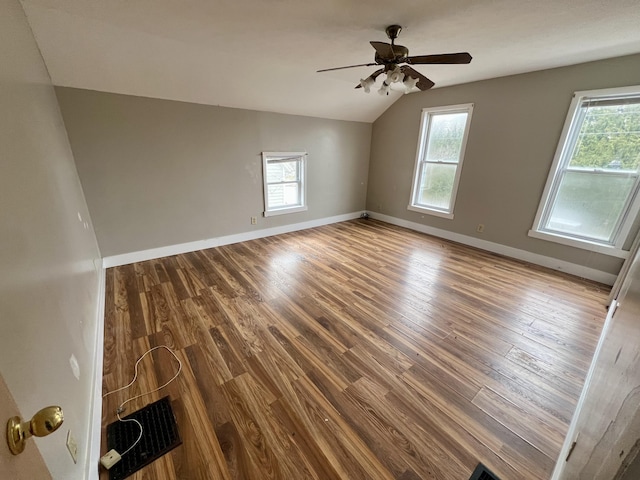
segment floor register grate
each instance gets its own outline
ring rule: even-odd
[[[488,468],[481,463],[479,463],[473,473],[469,480],[500,480],[496,475],[491,472]]]
[[[168,395],[167,396],[129,415],[122,419],[136,419],[143,425],[143,434],[139,443],[109,470],[110,480],[120,480],[126,478],[171,450],[182,443],[179,434],[175,418]],[[136,441],[140,432],[138,425],[133,422],[123,422],[117,421],[107,426],[107,450],[114,449],[119,452],[125,451]]]

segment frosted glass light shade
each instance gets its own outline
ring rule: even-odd
[[[360,84],[364,90],[365,93],[370,93],[370,89],[371,87],[375,82],[375,80],[371,77],[367,77],[366,79],[362,79],[360,80]]]
[[[401,71],[400,67],[396,66],[393,70],[389,70],[387,73],[387,82],[390,83],[402,82],[405,76],[403,72]]]
[[[418,78],[414,78],[407,75],[404,79],[403,84],[405,88],[405,93],[408,93],[415,87],[419,80]]]
[[[382,95],[388,95],[390,90],[390,84],[385,80],[382,85],[378,91],[379,94]]]

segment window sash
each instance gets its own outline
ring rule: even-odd
[[[301,175],[301,160],[297,160],[295,167],[295,179],[293,180],[267,181],[267,185],[274,185],[283,184],[296,183],[300,184],[302,182]],[[269,165],[272,165],[272,162],[268,162],[267,169]],[[294,163],[290,160],[285,163],[292,163]],[[284,163],[286,162],[279,162]]]
[[[603,106],[616,106],[640,104],[640,86],[596,91],[576,92],[570,106],[554,160],[533,227],[529,234],[531,236],[617,256],[624,256],[622,249],[634,220],[640,210],[640,176],[638,171],[570,166],[572,161],[589,108]],[[634,181],[616,219],[615,224],[608,239],[604,240],[550,227],[549,223],[565,177],[568,173],[575,174],[592,175],[633,178]]]
[[[298,207],[302,205],[301,196],[301,186],[300,182],[287,182],[285,183],[269,184],[269,186],[267,187],[280,186],[286,187],[287,185],[296,186],[296,198],[295,202],[291,203],[286,203],[286,188],[282,189],[283,202],[276,202],[276,198],[273,198],[275,194],[268,195],[269,209],[270,211],[274,210],[291,208]]]
[[[414,202],[413,201],[414,206],[426,208],[447,213],[451,212],[452,199],[454,186],[453,184],[451,190],[449,193],[449,199],[448,204],[445,208],[431,203],[423,203],[420,201],[421,193],[425,188],[423,181],[422,181],[425,175],[425,171],[428,165],[443,165],[454,166],[454,185],[458,170],[458,163],[448,162],[428,162],[421,162],[421,166],[415,191]]]
[[[564,235],[581,240],[598,243],[605,245],[615,246],[624,223],[631,208],[638,186],[638,174],[624,174],[602,171],[585,171],[568,168],[560,171],[556,178],[556,183],[552,197],[546,210],[543,218],[541,231],[555,234]],[[558,201],[562,185],[567,173],[595,177],[593,176],[617,178],[634,178],[633,184],[629,189],[629,193],[620,209],[610,235],[607,239],[597,238],[596,237],[569,231],[569,229],[563,229],[551,227],[553,210]]]
[[[453,218],[453,212],[467,141],[473,108],[473,104],[465,104],[446,107],[425,108],[422,113],[420,134],[410,202],[408,209],[418,211],[448,218]],[[433,121],[435,117],[462,113],[466,115],[462,137],[456,159],[427,159],[431,147]],[[430,203],[423,203],[421,199],[422,193],[425,188],[422,181],[425,175],[425,170],[430,165],[454,166],[453,180],[449,194],[448,206],[444,207]]]
[[[305,176],[305,164],[306,152],[263,152],[263,172],[264,194],[264,201],[265,205],[264,216],[277,215],[283,213],[290,213],[307,210],[306,205]],[[268,169],[270,165],[275,165],[285,163],[295,163],[295,180],[290,179],[274,181],[269,181]],[[282,204],[281,202],[275,200],[270,193],[270,187],[274,187],[281,186],[285,187],[288,185],[296,186],[296,199],[295,203]]]

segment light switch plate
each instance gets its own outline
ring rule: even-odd
[[[77,458],[78,450],[77,443],[75,439],[70,430],[69,429],[67,436],[66,445],[71,456],[75,464],[77,464]]]

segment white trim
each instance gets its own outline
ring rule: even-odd
[[[609,285],[614,285],[616,275],[580,265],[534,253],[461,234],[382,214],[375,212],[368,212],[371,218],[377,219],[388,223],[408,228],[417,231],[502,255],[567,273]]]
[[[443,211],[441,211],[415,205],[408,205],[406,209],[420,213],[427,214],[444,218],[450,219],[454,219],[454,214]]]
[[[550,241],[561,244],[591,251],[623,259],[629,258],[629,252],[612,246],[602,245],[585,240],[578,240],[574,238],[558,235],[543,231],[529,230],[528,235],[533,238]]]
[[[415,211],[428,214],[452,219],[466,150],[474,104],[471,103],[448,106],[432,107],[427,107],[422,109],[420,124],[420,132],[412,184],[411,195],[409,205],[411,207],[424,209]],[[431,128],[431,117],[435,114],[451,114],[453,113],[467,113],[458,161],[454,163],[445,163],[457,166],[456,170],[448,209],[439,211],[417,203],[417,199],[419,192],[418,183],[425,163],[435,163],[424,160],[428,145]],[[448,217],[446,215],[452,215]]]
[[[573,93],[577,96],[582,97],[588,97],[595,96],[603,98],[606,97],[616,97],[620,96],[637,94],[640,90],[640,85],[636,85],[632,86],[621,87],[611,88],[606,88],[593,90],[579,91]]]
[[[307,168],[306,163],[308,154],[305,152],[262,152],[263,185],[264,207],[263,216],[266,217],[299,212],[307,210]],[[267,180],[267,170],[270,163],[290,162],[294,161],[298,162],[298,173],[299,195],[299,203],[294,205],[272,208],[270,208],[268,190],[269,184]]]
[[[284,207],[283,208],[275,209],[268,211],[264,211],[263,214],[264,217],[268,217],[280,215],[300,212],[308,210],[307,205],[302,206]]]
[[[103,370],[104,344],[104,321],[106,290],[106,271],[101,262],[95,262],[98,275],[98,303],[96,315],[95,352],[93,370],[93,388],[92,397],[90,402],[89,431],[87,436],[88,444],[86,450],[85,478],[91,480],[98,480],[99,476],[99,465],[101,442],[102,420],[102,392]]]
[[[578,112],[578,106],[581,101],[581,97],[577,91],[573,95],[565,120],[561,134],[556,149],[552,163],[536,214],[534,221],[532,230],[537,231],[540,229],[541,220],[549,202],[552,188],[554,184],[567,144],[567,139],[574,124],[574,119]]]
[[[290,159],[293,160],[307,155],[308,153],[304,151],[294,152],[274,152],[264,151],[261,156],[276,157],[282,160],[286,160]]]
[[[148,260],[206,249],[261,238],[297,231],[359,218],[363,211],[361,211],[292,224],[230,235],[174,245],[161,247],[117,255],[103,257],[103,267],[108,268]]]
[[[577,438],[577,425],[580,414],[586,400],[589,388],[593,379],[597,361],[600,355],[606,337],[613,322],[612,318],[618,306],[618,302],[614,300],[610,305],[596,349],[586,377],[584,385],[575,410],[565,439],[552,474],[551,480],[558,480],[563,472],[566,464],[566,458],[573,443]]]

